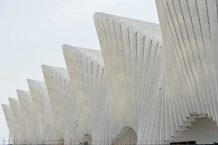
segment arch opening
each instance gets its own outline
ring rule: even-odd
[[[92,136],[89,134],[85,134],[82,138],[82,142],[81,140],[80,145],[92,145]]]
[[[185,142],[194,142],[197,144],[213,144],[218,142],[218,136],[217,131],[218,133],[218,128],[217,123],[212,120],[211,118],[205,117],[201,117],[199,118],[194,118],[197,119],[193,122],[192,122],[190,126],[187,126],[187,130],[186,130],[179,135],[178,136],[174,136],[170,142],[172,143],[170,144],[177,144],[181,143],[181,144]]]
[[[130,127],[123,127],[119,134],[118,134],[116,138],[113,142],[112,145],[137,145],[137,140],[138,138],[136,132]]]

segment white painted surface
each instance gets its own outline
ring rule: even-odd
[[[216,141],[218,115],[217,82],[217,53],[218,39],[217,0],[156,0],[159,15],[161,24],[161,30],[159,25],[107,14],[103,13],[95,13],[94,20],[102,52],[92,50],[84,48],[67,45],[63,45],[63,49],[65,60],[67,65],[67,69],[43,65],[42,68],[46,85],[28,80],[32,100],[33,126],[33,138],[45,140],[45,124],[46,116],[51,114],[50,121],[54,120],[54,129],[57,133],[56,140],[81,140],[86,134],[90,134],[93,140],[107,140],[109,144],[120,136],[124,127],[130,127],[135,133],[138,140],[138,144],[156,144],[167,143],[170,139],[183,140],[196,140],[200,143],[211,143],[208,141]],[[10,110],[5,107],[5,114],[10,128],[15,128],[15,139],[21,139],[24,131],[22,127],[25,125],[21,122],[22,110],[24,100],[21,99],[21,105],[17,100],[9,99],[10,105]],[[46,106],[44,102],[51,103],[51,112],[45,111]],[[123,138],[132,138],[132,134],[124,133]],[[13,127],[10,116],[18,123]],[[212,118],[215,123],[208,121],[204,117]],[[49,99],[43,100],[48,97]]]
[[[182,136],[171,138],[176,142],[181,141],[196,141],[197,144],[213,144],[214,142],[218,142],[218,125],[217,127],[216,122],[212,121],[212,119],[206,118],[198,118],[200,119],[196,119],[196,121],[191,124],[193,125],[187,128],[189,129],[185,132],[184,132]]]

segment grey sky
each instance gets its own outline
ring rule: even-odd
[[[65,64],[62,52],[61,46],[63,43],[100,50],[93,20],[93,12],[102,12],[153,22],[158,23],[158,18],[156,10],[155,1],[153,0],[0,0],[0,86],[1,90],[0,101],[1,104],[8,104],[8,97],[17,98],[16,93],[16,89],[28,90],[26,79],[29,78],[39,80],[43,80],[41,68],[41,64],[45,64],[65,67]],[[2,109],[0,109],[0,140],[4,138],[8,139],[8,132]]]

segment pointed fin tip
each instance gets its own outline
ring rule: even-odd
[[[42,68],[44,76],[45,77],[49,76],[54,73],[57,74],[61,74],[62,72],[67,73],[68,73],[67,69],[63,67],[55,66],[43,65]]]
[[[44,80],[46,76],[50,74],[53,69],[52,70],[51,66],[43,64],[42,63],[41,67],[43,74],[44,78]]]
[[[16,89],[16,92],[28,93],[30,91],[20,89]]]
[[[12,101],[17,101],[17,99],[10,97],[8,97],[9,102]]]
[[[68,56],[69,50],[71,50],[74,48],[72,46],[67,44],[63,44],[62,46],[62,50],[65,58],[67,54]]]
[[[43,74],[47,72],[46,70],[53,70],[53,66],[43,64],[42,63],[41,68],[43,72]]]
[[[31,79],[27,79],[27,80],[38,83],[43,83],[43,81],[39,80]],[[23,91],[22,89],[21,91]],[[25,91],[25,90],[24,89],[24,91]]]
[[[82,48],[82,47],[71,45],[67,44],[63,44],[62,47],[63,52],[64,51],[71,50],[78,50]]]
[[[28,85],[37,83],[38,81],[31,79],[27,79],[27,81]]]
[[[63,50],[70,46],[71,45],[66,44],[62,44],[61,46],[62,50]]]
[[[9,107],[8,106],[7,104],[1,104],[3,108],[5,107]]]
[[[98,17],[100,15],[105,14],[102,12],[95,12],[93,15],[93,17]]]
[[[41,64],[41,68],[44,69],[48,67],[49,67],[49,65],[43,64]]]
[[[31,79],[27,79],[27,83],[28,82],[34,81]]]

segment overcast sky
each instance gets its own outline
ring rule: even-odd
[[[0,0],[0,92],[0,104],[8,104],[8,97],[17,98],[16,93],[16,89],[28,90],[28,88],[26,80],[27,78],[39,80],[43,80],[43,77],[41,69],[41,64],[53,65],[58,66],[65,67],[64,57],[63,56],[61,46],[63,44],[70,44],[75,46],[79,46],[101,50],[100,48],[93,21],[93,14],[96,12],[103,12],[152,22],[159,23],[154,0]],[[6,122],[1,108],[0,110],[0,140],[8,138],[8,132]]]

